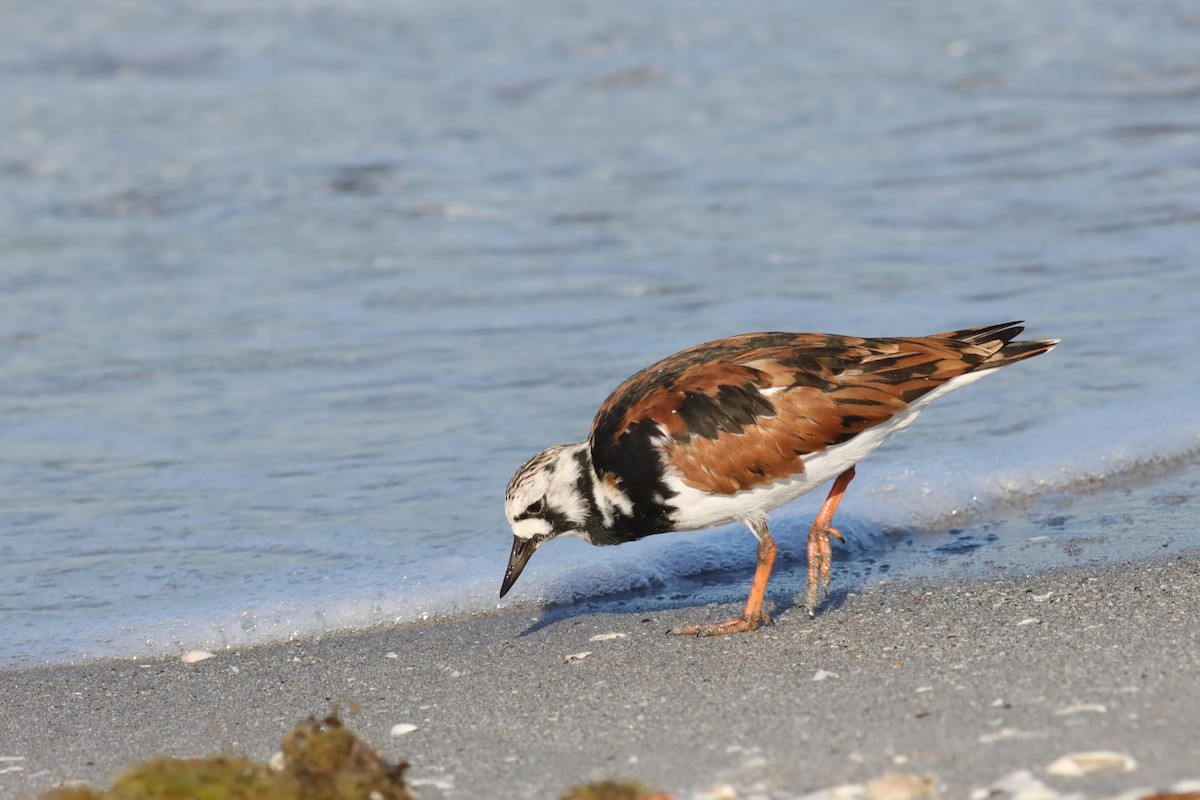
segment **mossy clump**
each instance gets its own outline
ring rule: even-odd
[[[277,779],[269,767],[245,759],[226,756],[211,756],[203,759],[179,759],[161,758],[135,765],[120,776],[108,791],[93,793],[91,797],[106,800],[166,800],[171,799],[218,800],[222,798],[275,798],[281,796],[271,793]],[[66,800],[61,795],[52,793],[48,797],[54,800]],[[86,794],[78,800],[87,800]]]
[[[369,797],[373,800],[411,800],[412,795],[403,777],[409,765],[405,762],[391,764],[378,755],[371,747],[342,725],[335,714],[322,721],[311,718],[292,729],[282,741],[283,765],[282,773],[295,788],[297,800],[358,800]]]
[[[635,782],[610,780],[591,784],[573,787],[559,800],[672,800],[666,795],[655,791]]]
[[[221,755],[198,759],[162,758],[136,765],[118,777],[109,790],[101,791],[72,786],[58,788],[44,794],[41,800],[362,800],[413,800],[403,777],[407,763],[389,764],[342,724],[336,714],[321,720],[312,717],[296,726],[283,738],[281,769],[242,758]]]
[[[50,790],[42,795],[43,800],[94,800],[101,796],[98,792],[90,787],[71,785],[69,786],[63,786]]]

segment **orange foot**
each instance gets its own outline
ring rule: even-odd
[[[808,576],[805,597],[805,605],[810,616],[814,616],[821,601],[827,596],[831,577],[832,551],[830,540],[831,536],[844,541],[840,531],[828,525],[820,526],[814,524],[809,533],[808,550]]]
[[[836,479],[809,532],[807,552],[808,558],[808,576],[805,597],[805,604],[810,616],[814,616],[821,600],[827,594],[831,575],[832,551],[830,540],[831,536],[844,541],[840,532],[831,525],[835,514],[846,488],[855,476],[855,469],[852,465]]]
[[[756,629],[761,625],[772,625],[772,619],[766,612],[760,611],[756,614],[750,615],[745,614],[741,617],[723,622],[698,625],[689,625],[670,631],[673,635],[705,637],[752,631]]]

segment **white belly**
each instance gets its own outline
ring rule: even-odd
[[[872,452],[890,435],[905,428],[914,421],[922,409],[936,398],[990,373],[991,369],[960,376],[923,396],[906,409],[885,422],[868,429],[849,440],[832,446],[802,459],[804,471],[774,482],[732,494],[713,494],[687,486],[675,475],[667,475],[666,483],[676,494],[670,501],[677,509],[672,518],[678,530],[694,530],[746,519],[775,509],[835,478]]]

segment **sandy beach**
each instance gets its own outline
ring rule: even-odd
[[[0,28],[0,365],[0,799],[29,798],[65,781],[103,786],[138,760],[225,752],[267,760],[296,722],[337,709],[348,726],[390,760],[406,760],[421,800],[547,800],[596,779],[634,779],[680,800],[898,800],[920,794],[967,800],[1143,800],[1153,790],[1200,791],[1200,284],[1195,227],[1200,211],[1198,8],[1195,3],[822,3],[300,2],[15,2]],[[749,331],[821,331],[876,337],[921,335],[1019,319],[1059,348],[943,399],[863,463],[838,516],[832,596],[814,619],[796,605],[821,488],[771,517],[780,553],[766,593],[773,627],[715,640],[667,636],[668,629],[738,615],[754,572],[754,540],[741,524],[605,548],[561,540],[538,555],[497,609],[511,533],[502,505],[513,472],[545,446],[588,438],[597,409],[625,378],[686,347]],[[742,384],[727,425],[679,417],[711,442],[766,417],[786,441],[787,410]],[[776,478],[788,442],[735,470]],[[878,419],[863,408],[814,437],[825,443]],[[914,369],[881,353],[876,363],[910,379],[945,372],[945,362]],[[204,661],[180,660],[191,646],[217,651]],[[899,773],[891,793],[869,783]],[[795,387],[830,383],[793,373]]]
[[[129,762],[160,754],[191,756],[223,751],[268,758],[291,723],[338,704],[350,726],[388,757],[412,761],[410,776],[424,798],[550,798],[581,782],[614,777],[637,779],[678,796],[796,797],[897,772],[930,778],[940,797],[967,797],[1008,779],[1010,787],[1042,782],[1052,791],[1100,798],[1200,779],[1200,568],[1194,551],[1158,563],[1066,568],[998,581],[896,585],[840,596],[814,620],[795,607],[782,613],[774,626],[752,634],[708,640],[664,635],[673,625],[735,613],[735,605],[623,614],[580,613],[569,608],[396,629],[231,652],[189,666],[176,658],[0,672],[4,711],[0,727],[0,796],[28,797],[60,781],[79,780],[102,786]],[[1058,775],[1048,767],[1064,754],[1112,750],[1133,760],[1077,778]],[[402,722],[417,728],[398,738],[389,733]]]

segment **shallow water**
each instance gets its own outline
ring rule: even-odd
[[[1170,548],[1196,546],[1193,467],[1200,441],[1197,225],[1200,220],[1200,64],[1194,47],[1200,20],[1186,4],[1016,3],[957,11],[870,3],[847,8],[705,3],[523,4],[520,14],[479,3],[285,2],[170,4],[116,2],[62,16],[47,4],[12,4],[0,37],[0,349],[0,665],[220,646],[492,608],[510,541],[501,510],[504,483],[523,459],[550,443],[582,439],[598,402],[628,373],[676,349],[722,335],[757,329],[823,330],[870,335],[918,334],[1024,317],[1033,336],[1063,337],[1060,348],[943,400],[862,466],[844,510],[857,543],[840,555],[858,581],[878,580],[880,559],[902,560],[896,530],[918,538],[920,571],[1006,558],[1034,537],[1087,536],[1019,511],[1073,501],[1097,507],[1071,526],[1134,512],[1140,526],[1174,532]],[[731,529],[600,550],[569,542],[539,552],[510,601],[562,601],[652,590],[687,595],[716,569],[749,557],[745,533]],[[1111,536],[1104,558],[1146,557],[1142,536]],[[777,512],[780,530],[801,530],[818,497]],[[725,600],[743,591],[735,569],[717,588]],[[1143,467],[1174,459],[1179,468],[1142,476]],[[979,547],[953,551],[963,536],[980,536]]]

